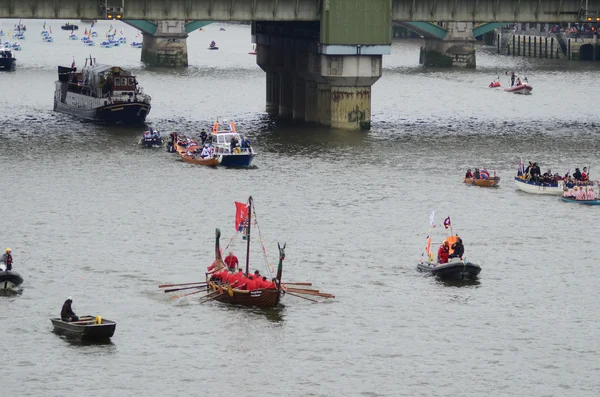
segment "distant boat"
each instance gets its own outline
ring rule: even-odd
[[[252,49],[248,54],[252,55],[256,55],[257,54],[256,49],[256,45],[254,45],[253,44]]]
[[[13,56],[10,48],[7,48],[0,44],[0,71],[14,71],[16,67],[16,60]]]
[[[74,30],[78,30],[78,27],[79,26],[68,23],[62,26],[61,27],[62,30],[69,30],[73,31]]]
[[[223,27],[222,27],[218,30],[223,31],[227,30]]]
[[[589,200],[578,200],[573,198],[567,197],[561,197],[561,200],[565,202],[571,203],[575,203],[585,205],[600,205],[600,201],[599,199]]]
[[[487,187],[492,187],[497,186],[500,180],[500,177],[491,177],[487,179],[486,179],[464,178],[464,183],[471,184],[478,186]]]
[[[135,42],[135,41],[130,44],[130,45],[135,48],[142,48],[142,42]]]
[[[207,49],[212,50],[217,50],[220,48],[218,47],[214,46],[216,47],[210,47]]]
[[[522,83],[524,84],[504,88],[504,91],[513,93],[518,94],[530,94],[533,88],[532,86],[527,83]]]

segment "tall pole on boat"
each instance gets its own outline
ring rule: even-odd
[[[251,221],[253,204],[253,200],[251,195],[248,200],[248,215],[247,236],[246,234],[247,240],[246,265],[246,275],[250,274],[249,273],[249,257],[250,253]]]

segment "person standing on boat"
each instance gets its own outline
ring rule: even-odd
[[[581,174],[581,180],[583,181],[587,181],[588,179],[587,167],[583,167],[583,172]]]
[[[11,253],[11,249],[10,248],[6,248],[5,253],[0,260],[0,262],[4,263],[7,271],[11,271],[12,270],[12,266],[13,260]]]
[[[231,252],[230,250],[228,255],[224,260],[224,261],[230,271],[235,271],[236,268],[239,262],[237,257],[235,255],[234,256],[232,250]]]
[[[515,80],[515,75],[514,71],[512,72],[511,73],[511,87],[514,86]]]
[[[202,129],[201,134],[200,132],[200,136],[199,134],[202,144],[203,145],[204,145],[208,137],[208,135],[205,129]]]
[[[77,321],[79,320],[78,316],[76,316],[72,309],[71,305],[72,303],[72,298],[70,295],[64,303],[61,312],[61,319],[64,321],[68,322]]]
[[[439,249],[438,250],[438,264],[443,264],[448,263],[449,255],[449,251],[448,242],[444,240],[443,244],[441,244]]]
[[[576,180],[581,180],[582,176],[582,174],[578,167],[577,169],[576,167],[574,174],[573,172],[573,178]]]

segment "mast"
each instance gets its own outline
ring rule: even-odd
[[[250,274],[249,273],[249,262],[251,234],[251,220],[252,214],[253,200],[251,195],[248,200],[248,215],[247,238],[247,242],[246,263],[246,275]]]

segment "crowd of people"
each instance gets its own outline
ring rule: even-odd
[[[596,195],[594,191],[593,186],[574,186],[570,188],[565,187],[563,193],[563,197],[584,201],[585,200],[596,200]]]
[[[184,136],[180,136],[175,133],[170,133],[167,148],[168,152],[174,152],[174,143],[176,142],[178,146],[185,148],[188,156],[198,157],[203,159],[208,158],[213,158],[215,155],[215,149],[213,139],[213,134],[210,134],[203,128],[199,134],[199,141]],[[245,149],[251,149],[251,142],[247,137],[242,135],[238,140],[235,135],[231,137],[229,148],[230,148],[230,153],[235,154],[243,153]]]
[[[583,172],[579,168],[575,168],[575,172],[571,175],[570,170],[563,176],[557,173],[552,173],[551,169],[547,169],[546,173],[542,173],[538,163],[530,161],[528,166],[524,170],[521,163],[517,176],[528,181],[532,181],[538,183],[544,183],[552,185],[556,185],[560,181],[564,181],[566,185],[573,185],[584,186],[593,185],[593,182],[589,178],[589,171],[587,167],[583,167]]]
[[[215,272],[211,276],[211,280],[219,283],[222,285],[227,285],[239,290],[244,290],[251,291],[261,289],[277,289],[277,281],[275,277],[270,281],[257,270],[252,274],[245,274],[240,267],[237,272],[230,268],[226,268],[226,269]]]

